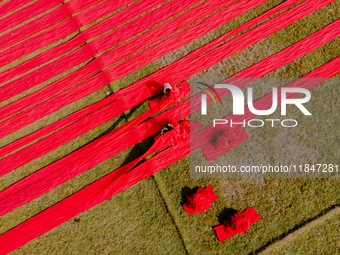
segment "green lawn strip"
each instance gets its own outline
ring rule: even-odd
[[[340,207],[335,208],[326,214],[315,220],[307,224],[301,228],[294,232],[288,235],[283,239],[277,242],[270,246],[261,253],[264,254],[340,254],[340,234],[339,230],[340,214]]]

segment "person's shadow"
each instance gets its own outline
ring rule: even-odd
[[[196,192],[197,191],[199,187],[195,186],[197,187],[191,188],[187,187],[183,187],[181,191],[181,206],[183,206],[187,201],[187,196],[192,194]]]

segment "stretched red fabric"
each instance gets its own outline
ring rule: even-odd
[[[128,173],[114,183],[111,187],[110,192],[105,192],[106,196],[103,195],[94,202],[92,201],[96,199],[89,194],[93,194],[93,190],[100,190],[110,179],[110,175],[104,177],[64,200],[16,227],[0,236],[0,243],[3,248],[5,253],[13,250],[48,231],[86,210],[116,194],[152,174],[172,163],[182,158],[190,153],[190,145],[188,141],[184,141],[183,145],[178,143],[177,147],[182,149],[178,150],[175,145],[155,156],[141,165],[135,168],[135,171]],[[330,63],[333,65],[330,65],[332,72],[327,73],[320,69],[314,75],[310,75],[314,78],[318,78],[318,75],[322,77],[331,77],[340,71],[337,64],[340,59],[340,57]],[[27,235],[21,235],[22,231],[27,232]],[[178,109],[184,105],[182,104],[177,107]],[[88,202],[91,198],[92,203]],[[328,67],[327,64],[322,67]]]
[[[135,127],[121,137],[115,137],[114,133],[109,133],[93,142],[85,146],[57,161],[49,165],[12,185],[0,192],[0,200],[7,199],[6,207],[2,213],[13,209],[44,193],[52,189],[67,180],[70,179],[126,149],[158,132],[167,124],[181,120],[185,116],[190,114],[189,108],[180,108],[174,107]],[[204,126],[196,124],[192,127],[196,131]],[[128,135],[130,139],[124,139]],[[10,200],[6,198],[11,196]],[[66,167],[69,170],[65,171]]]
[[[39,178],[44,181],[46,181],[48,172],[52,170],[48,168],[61,168],[66,167],[65,163],[63,162],[67,157],[78,158],[85,153],[84,149],[80,149],[75,155],[69,155],[63,159],[43,169],[0,192],[0,208],[6,206],[1,206],[2,204],[6,205],[7,209],[1,212],[2,214],[20,205],[29,201],[27,197],[33,198],[44,193],[44,187],[48,187],[51,189],[57,185],[58,185],[55,180],[61,181],[65,181],[65,179],[59,179],[63,172],[55,172],[48,178],[54,182],[53,186],[51,183],[40,186],[30,186],[34,183],[37,183]],[[323,78],[321,79],[314,79],[315,83],[308,82],[306,88],[310,88],[319,84],[328,79],[323,77],[331,77],[340,72],[340,56],[338,58],[319,68],[308,74],[295,82],[290,86],[296,86],[298,81],[305,81],[307,80],[302,78]],[[91,158],[91,165],[85,164],[89,168],[118,153],[118,149],[114,151],[110,150],[114,154],[106,155],[101,148],[99,152],[94,149],[99,147],[95,144],[98,143],[103,148],[111,148],[112,145],[106,143],[105,141],[109,141],[114,133],[113,133],[87,146],[88,151],[98,155],[105,155],[98,161]],[[171,121],[176,121],[189,115],[189,110],[187,106],[183,108],[184,103],[179,106],[175,107],[168,111],[156,117],[159,120],[165,116],[169,115],[172,116]],[[199,139],[208,137],[206,132],[220,132],[219,128],[213,128],[210,126],[202,131],[203,133],[199,132],[197,136],[192,139],[196,141],[199,140],[199,142],[192,146],[192,151],[197,149],[204,146],[208,143],[205,139]],[[231,143],[232,148],[228,148],[227,152],[242,142],[242,139],[246,139],[248,137],[241,127],[235,128],[237,137],[237,143]],[[144,133],[149,128],[141,130],[137,128],[131,132],[140,134]],[[80,169],[80,165],[74,165],[78,172],[75,174],[79,174]],[[67,179],[76,176],[74,175],[70,176],[69,172],[71,172],[69,168]],[[268,98],[264,98],[259,101],[268,102]],[[151,123],[157,123],[157,121],[152,120]],[[133,144],[129,143],[125,149]],[[12,208],[9,204],[16,205]],[[32,190],[26,190],[27,186]],[[144,138],[148,137],[150,135],[146,135]],[[124,147],[119,149],[123,151]],[[140,138],[135,141],[139,142]],[[164,125],[163,121],[160,125]],[[222,151],[221,155],[226,151]]]
[[[21,165],[25,164],[34,159],[48,152],[72,139],[85,132],[86,128],[89,130],[105,122],[114,116],[112,111],[117,107],[119,108],[120,102],[118,99],[117,101],[91,115],[92,122],[90,122],[89,118],[84,118],[72,125],[69,126],[51,136],[44,139],[0,161],[1,163],[5,160],[12,163],[6,163],[7,169],[2,174],[13,170]],[[283,50],[283,52],[274,55],[278,57],[271,67],[275,66],[279,67],[289,62],[286,56],[291,56],[291,61],[299,57],[296,55],[291,55],[289,51]],[[132,105],[140,93],[138,91],[135,93],[131,93],[125,98],[119,100],[125,100],[132,103],[129,107]],[[175,83],[182,78],[175,75],[173,75],[166,77]],[[269,66],[262,61],[259,65],[255,65],[251,68],[255,68],[264,65],[264,66]],[[153,93],[149,93],[142,101],[153,95]],[[241,72],[244,78],[248,76],[245,72]],[[210,52],[212,59],[214,56],[214,51]],[[200,67],[208,61],[204,62],[200,62]],[[160,78],[161,82],[164,82],[164,78]],[[298,42],[294,47],[298,47],[299,43]],[[313,49],[309,48],[306,53]],[[200,106],[197,104],[197,111]],[[187,101],[187,107],[190,107]],[[186,75],[185,71],[183,75]],[[160,93],[159,89],[157,93]],[[38,149],[32,149],[34,148],[40,148]]]
[[[107,104],[112,101],[110,97],[102,100],[71,115],[38,131],[33,133],[18,140],[0,149],[0,157],[1,157],[42,136],[43,136],[71,123],[76,120],[87,115],[95,110],[99,109]],[[285,2],[265,13],[235,29],[225,35],[190,54],[184,57],[181,61],[183,64],[184,60],[189,60],[194,58],[202,53],[202,48],[207,49],[211,44],[211,48],[229,37],[255,24],[260,21],[265,19],[277,12],[298,1],[299,0],[291,0]],[[159,74],[167,70],[162,69],[156,73]],[[175,64],[172,64],[168,67],[171,67]]]
[[[42,64],[51,60],[57,56],[61,55],[78,46],[85,42],[86,40],[85,38],[89,39],[102,33],[102,30],[98,31],[100,26],[100,30],[106,23],[110,25],[113,21],[107,22],[111,19],[115,18],[118,20],[122,19],[116,15],[120,15],[125,11],[129,9],[129,7],[123,11],[107,19],[93,27],[84,31],[78,36],[63,44],[53,48],[27,61],[20,65],[10,69],[0,74],[0,83],[5,82],[14,77],[22,74]],[[223,36],[212,42],[221,42],[226,39],[246,29],[280,11],[301,0],[287,0],[279,5],[235,29],[229,32]],[[207,47],[210,48],[209,44],[205,45],[207,46],[201,48],[201,53],[205,52]],[[90,30],[94,30],[95,29],[96,33],[91,32],[91,35],[88,35]],[[213,43],[216,45],[218,43]]]
[[[0,137],[7,135],[40,118],[48,114],[61,108],[66,105],[83,97],[106,85],[105,74],[109,77],[109,81],[113,80],[126,75],[126,70],[130,69],[134,70],[138,69],[140,59],[147,59],[151,61],[154,59],[149,56],[157,58],[164,49],[164,45],[160,43],[125,61],[102,72],[98,75],[44,102],[1,123],[4,128],[0,130]],[[213,65],[248,46],[296,21],[321,7],[327,3],[322,2],[319,6],[317,2],[312,6],[308,1],[306,7],[306,2],[282,14],[241,36],[229,42],[201,57],[204,62],[196,63],[200,60],[193,61],[193,65],[185,67],[187,68],[179,72],[189,76],[188,77],[205,69],[209,66]],[[177,80],[180,74],[178,73],[171,73],[175,71],[170,69],[167,75],[170,79]],[[117,96],[137,88],[130,86],[123,92],[118,91]],[[177,33],[184,38],[188,38],[184,29],[183,34]],[[242,47],[229,47],[234,44],[241,43]],[[169,37],[169,40],[163,41],[168,43],[176,37]],[[166,48],[172,50],[172,43]],[[276,24],[278,29],[275,28],[272,23]],[[11,129],[6,129],[6,126],[11,126]],[[211,54],[218,54],[213,58]],[[250,38],[245,38],[250,33]],[[39,110],[40,114],[34,112]],[[223,53],[227,51],[228,55]],[[9,110],[5,106],[4,109]],[[46,107],[47,103],[50,106]],[[51,108],[51,105],[56,106]],[[174,42],[178,41],[177,38]],[[326,0],[331,2],[332,0]],[[236,12],[234,11],[230,15]]]
[[[0,216],[31,200],[39,196],[90,168],[94,164],[98,164],[105,154],[103,148],[109,148],[109,153],[117,153],[123,150],[129,144],[126,140],[126,136],[130,133],[134,133],[137,131],[134,129],[127,133],[126,132],[154,114],[174,104],[178,104],[180,100],[189,95],[190,91],[190,86],[185,82],[177,87],[173,87],[169,95],[163,95],[160,102],[142,115],[111,132],[102,138],[89,144],[40,170],[25,178],[0,192]],[[157,124],[157,118],[152,118],[147,123],[159,128],[159,125],[164,123]],[[138,133],[142,132],[144,139],[145,130],[146,126],[142,125],[136,129],[142,128],[143,132],[139,129]],[[131,137],[132,144],[139,142],[141,138],[135,138]],[[76,161],[80,161],[81,165],[72,163]],[[110,145],[107,144],[109,141]],[[142,158],[146,156],[145,154]]]
[[[44,88],[5,107],[0,110],[0,118],[5,118],[32,105],[36,104],[49,97],[67,88],[100,71],[104,68],[154,43],[158,41],[210,13],[222,7],[227,2],[220,0],[216,1],[210,0],[203,4],[194,8],[148,32],[128,42],[97,58],[89,64],[77,71]],[[47,80],[64,71],[87,60],[94,55],[96,55],[121,42],[184,10],[200,0],[196,0],[183,5],[175,1],[163,6],[156,10],[129,23],[114,31],[87,44],[83,47],[31,73],[5,85],[0,88],[0,100],[5,100]],[[144,4],[144,10],[153,6],[147,4],[140,2]],[[161,0],[153,1],[153,5],[161,2]],[[146,62],[140,61],[140,69]],[[27,80],[32,80],[31,84],[27,85]],[[180,41],[176,43],[183,46],[183,42]],[[135,7],[140,10],[143,6]],[[105,80],[101,81],[104,85]]]
[[[36,2],[0,20],[0,33],[1,33],[24,22],[25,21],[45,12],[63,2],[62,0],[52,0],[46,1],[40,0]],[[10,2],[5,4],[3,8],[4,11],[12,11],[8,9],[12,7],[11,5]],[[13,3],[13,7],[21,7],[18,5],[23,5],[17,2]],[[23,2],[24,4],[24,1],[20,1]],[[8,4],[7,6],[5,5]]]
[[[11,62],[17,59],[35,51],[46,46],[63,38],[76,31],[83,26],[87,25],[101,17],[102,13],[103,12],[97,11],[102,9],[102,5],[98,5],[81,13],[66,21],[61,23],[54,27],[21,43],[14,46],[2,52],[0,56],[0,67],[6,65]],[[109,4],[106,8],[106,14],[110,13]],[[126,0],[120,0],[118,3],[120,6],[121,2],[126,3]],[[134,16],[141,14],[137,9]],[[148,0],[148,4],[149,2],[152,6],[152,2]],[[105,12],[103,16],[105,16]]]
[[[33,0],[12,0],[0,6],[0,17],[1,17],[12,11],[13,11],[27,4]]]
[[[137,8],[141,14],[149,6],[153,7],[153,5],[143,1],[132,5],[119,12],[90,28],[86,29],[70,40],[51,49],[46,51],[31,59],[27,61],[0,74],[0,83],[3,83],[9,80],[43,64],[50,61],[59,56],[68,52],[84,43],[88,40],[100,35],[105,32],[113,28],[117,25],[123,24],[133,18],[136,13],[135,8]],[[119,9],[133,2],[133,0],[127,0],[123,1],[122,0],[111,3],[111,1],[107,1],[94,8],[101,8],[97,11],[93,13],[86,13],[87,15],[92,14],[99,18],[98,14],[103,14],[102,8],[106,11],[110,11],[111,12]],[[58,70],[62,68],[62,66],[57,66],[59,67],[54,67]],[[83,25],[84,24],[82,19],[81,21]],[[107,8],[110,10],[105,10]]]
[[[94,104],[80,110],[64,118],[22,138],[0,149],[0,157],[4,156],[9,153],[21,147],[26,144],[31,142],[38,138],[46,135],[62,127],[66,126],[70,124],[76,120],[84,117],[94,111],[99,109],[112,101],[112,97],[108,97]],[[244,30],[280,11],[294,3],[300,0],[288,0],[265,13],[259,16],[235,29],[222,36],[216,40],[182,58],[181,63],[191,60],[198,56],[208,49],[213,47],[224,40]],[[155,73],[158,75],[167,71],[166,67]],[[178,60],[176,62],[168,66],[170,68],[174,67]],[[8,71],[14,70],[17,72],[19,71],[13,68]],[[32,64],[33,63],[29,63],[28,66]],[[8,77],[11,76],[10,72]],[[30,61],[24,62],[26,63]],[[0,78],[1,80],[1,73]]]
[[[117,170],[95,182],[42,212],[0,236],[0,254],[6,254],[18,248],[28,242],[45,233],[82,212],[100,203],[162,169],[175,162],[184,156],[190,154],[189,138],[165,150],[148,160],[144,162],[128,173],[124,175],[116,181],[111,183],[112,177]],[[168,145],[164,143],[164,148]]]
[[[249,226],[254,223],[261,219],[261,216],[257,213],[255,209],[249,207],[243,212],[238,212],[234,214],[228,216],[228,217],[223,224],[216,227],[214,229],[219,240],[221,242],[231,237],[236,234],[241,233],[247,233],[249,229]]]
[[[71,22],[76,23],[76,26],[79,28],[87,24],[86,20],[87,21],[91,21],[87,16],[94,13],[96,18],[97,19],[106,15],[117,9],[118,9],[132,2],[132,0],[128,1],[118,1],[108,0],[101,4],[84,12],[87,14],[83,14],[71,16],[90,7],[102,1],[103,0],[72,0],[64,4],[59,7],[51,12],[37,19],[11,31],[11,32],[4,35],[0,37],[0,50],[5,49],[13,45],[34,35],[39,32],[49,28],[66,19],[71,18]],[[83,21],[83,16],[87,18]],[[54,27],[49,30],[53,31]],[[25,46],[24,42],[21,47]],[[85,24],[82,23],[85,21]]]
[[[210,208],[211,204],[219,197],[213,192],[211,185],[210,185],[205,188],[200,188],[194,193],[190,195],[187,195],[187,201],[183,206],[186,212],[190,215],[196,213],[194,212],[199,213],[206,210]]]

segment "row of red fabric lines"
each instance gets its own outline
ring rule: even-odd
[[[287,12],[288,16],[284,15],[280,15],[271,22],[267,22],[255,29],[241,36],[240,40],[235,39],[224,45],[197,59],[188,65],[187,64],[184,70],[181,64],[181,60],[169,66],[171,68],[165,68],[151,76],[144,79],[137,83],[140,86],[153,79],[162,82],[170,81],[173,85],[184,79],[212,65],[262,39],[268,35],[277,31],[289,24],[292,16],[298,19],[302,16],[295,17],[296,12],[301,13],[299,8]],[[118,100],[104,108],[73,124],[46,138],[41,140],[30,146],[1,160],[1,164],[5,166],[0,175],[5,174],[56,148],[80,135],[105,122],[117,115],[116,106],[119,110],[119,105],[123,102],[130,102],[129,106],[138,104],[137,96],[140,91],[136,91]],[[161,88],[154,91],[149,91],[144,100],[161,91]],[[274,29],[273,23],[285,24],[280,28]],[[268,31],[267,27],[273,27],[270,33],[266,34],[260,33],[263,31]],[[240,46],[236,49],[232,47],[233,43]],[[205,66],[199,63],[205,63]],[[225,47],[228,47],[227,52]],[[201,67],[196,69],[196,66]],[[178,77],[179,73],[182,76]],[[182,72],[186,70],[189,72]],[[177,70],[175,67],[178,65]],[[312,11],[308,9],[306,11]],[[169,75],[172,71],[173,73]],[[7,147],[2,148],[6,149]]]
[[[158,0],[155,5],[143,1],[132,5],[122,10],[92,27],[87,29],[70,40],[55,47],[23,63],[0,74],[0,82],[4,83],[13,78],[56,58],[74,49],[89,40],[102,34],[107,31],[127,22],[136,16],[136,10],[142,13],[150,8],[147,8],[157,6]],[[110,8],[109,12],[116,11],[126,4],[130,4],[131,0],[126,0],[124,1],[114,1],[114,4],[110,1],[104,2],[104,4],[84,12],[84,15],[88,16],[85,21],[81,16],[76,16],[78,20],[81,20],[82,24],[86,25],[86,20],[92,21],[104,16],[107,12],[106,8]],[[28,27],[24,26],[19,29],[31,30],[32,26]],[[0,99],[2,101],[12,96],[12,94]],[[38,26],[40,24],[34,24],[33,28]],[[102,8],[97,10],[100,6]],[[95,10],[94,14],[91,13]],[[27,24],[31,25],[31,23]]]
[[[0,240],[1,254],[5,254],[12,251],[52,229],[82,212],[100,203],[140,181],[186,156],[194,150],[190,146],[190,139],[187,139],[163,151],[140,165],[116,181],[112,183],[112,179],[115,174],[115,171],[88,186],[35,216],[0,236]],[[340,56],[334,60],[310,73],[301,78],[312,78],[331,77],[340,72]],[[173,121],[180,120],[183,116],[180,107],[171,108],[172,113],[171,116]],[[206,132],[206,129],[195,134],[194,137],[206,137],[207,135],[202,136],[201,132]],[[305,88],[310,89],[318,84],[308,83]],[[208,143],[201,142],[199,146],[202,147]],[[266,105],[267,99],[261,99],[257,101],[265,100]]]
[[[0,34],[22,23],[55,7],[63,2],[62,0],[52,0],[47,2],[42,0],[40,0],[23,8],[4,18],[0,20]],[[6,3],[0,7],[0,16],[3,16],[10,12],[15,10],[23,6],[33,0],[13,0]]]
[[[100,2],[100,0],[72,0],[69,2],[61,6],[49,13],[37,19],[11,31],[0,38],[1,46],[0,50],[3,50],[0,57],[1,67],[19,58],[29,54],[61,39],[75,32],[82,27],[93,22],[94,21],[117,10],[134,1],[131,0],[124,0],[114,1],[110,0],[80,13],[71,18],[72,15]],[[135,15],[141,14],[137,9]],[[59,0],[55,0],[52,2],[62,2]],[[52,26],[54,26],[50,29],[47,29]],[[32,39],[28,37],[33,36]],[[46,1],[40,1],[43,3]],[[18,43],[23,40],[23,42]]]
[[[94,74],[120,60],[148,46],[186,26],[221,7],[225,5],[225,1],[219,0],[218,2],[210,0],[210,1],[193,9],[129,42],[120,46],[98,58],[79,70],[36,92],[1,109],[0,114],[1,118],[5,118],[19,111],[37,103],[62,91]],[[151,62],[164,54],[171,51],[169,47],[171,44],[171,49],[175,49],[195,39],[225,22],[229,20],[223,16],[221,23],[215,22],[219,16],[214,14],[214,17],[210,17],[207,23],[205,20],[195,25],[196,31],[191,27],[183,31],[191,31],[192,35],[185,40],[179,40],[179,33],[158,44],[110,68],[73,88],[71,98],[66,98],[65,95],[70,91],[68,90],[51,99],[9,119],[1,124],[5,126],[9,123],[18,123],[16,119],[26,119],[26,116],[33,114],[35,117],[23,122],[16,127],[10,125],[12,130],[0,135],[2,136],[19,129],[28,124],[31,123],[47,114],[57,110],[105,86],[111,81],[116,80],[126,75]],[[103,37],[88,44],[94,54],[96,54],[110,47],[111,41],[115,45],[122,37],[123,41],[133,35],[137,28],[142,30],[149,28],[148,24],[154,25],[163,20],[164,17],[171,17],[177,10],[180,11],[182,7],[174,8],[169,9],[168,4],[142,17],[143,19],[138,19]],[[29,75],[5,85],[6,94],[19,90],[25,80],[27,83],[27,78],[32,79],[32,85],[36,85],[54,76],[54,74],[49,76],[39,74],[50,74],[55,73],[59,66],[64,65],[74,59],[79,59],[83,51],[87,52],[86,48],[80,49],[61,59]],[[46,104],[53,105],[53,99],[58,101],[56,108],[50,109],[48,113],[44,114],[46,112]],[[84,90],[81,86],[87,86],[88,83],[92,83],[89,90]],[[86,60],[90,56],[86,56],[77,63],[78,64]],[[248,11],[257,4],[252,3],[249,7]],[[229,13],[236,8],[228,8]],[[239,11],[233,14],[235,18],[240,11]],[[80,97],[80,90],[85,94]],[[101,49],[95,50],[94,44],[97,48],[101,47]],[[45,110],[40,112],[42,106]],[[234,7],[241,7],[239,4]],[[149,22],[144,22],[145,18]],[[111,77],[113,73],[116,77]],[[72,98],[77,94],[77,98]],[[186,32],[180,32],[181,35]],[[67,67],[71,68],[72,64]],[[37,83],[33,82],[38,79]]]
[[[47,127],[47,129],[42,130],[28,137],[19,140],[1,149],[0,155],[3,156],[17,148],[27,143],[29,138],[31,141],[43,135],[42,133],[47,134],[59,128],[71,123],[81,117],[86,115],[99,108],[132,91],[136,91],[136,89],[140,89],[141,85],[130,86],[115,93],[111,96],[94,105],[72,115],[54,124]],[[215,28],[219,26],[217,21],[218,17],[214,15],[204,21],[203,21],[194,26],[187,29],[160,44],[159,48],[154,48],[153,58],[159,57],[175,48],[179,47]],[[124,110],[124,111],[145,100],[149,97],[160,92],[158,91],[152,91],[152,94],[145,96],[138,91],[135,98],[139,100],[133,102],[133,106],[128,100]],[[91,79],[99,83],[90,83],[91,89],[96,90],[95,86],[102,85],[106,85],[107,83],[105,79],[101,80],[95,79]],[[194,57],[206,51],[207,47],[204,47],[195,54],[190,54],[190,56],[185,58],[188,61]],[[234,12],[226,16],[229,20],[238,15]],[[208,45],[209,49],[222,40],[219,39]],[[244,24],[248,27],[255,23],[259,19],[257,19],[248,24]],[[261,20],[269,16],[271,12],[267,12]],[[206,24],[210,21],[213,26],[200,26]],[[74,79],[82,75],[75,72]],[[65,95],[61,93],[60,100],[65,99]],[[184,32],[186,35],[185,40],[178,40],[182,37],[183,39]],[[78,95],[78,91],[74,90],[73,96]],[[9,133],[4,130],[3,137]],[[4,110],[8,111],[8,107],[5,107],[0,110]],[[15,126],[11,125],[11,130],[13,130]],[[148,36],[153,36],[156,34],[152,33]],[[57,105],[61,105],[59,99],[57,104]],[[111,113],[117,113],[114,109]],[[9,122],[3,122],[2,126]],[[159,26],[162,30],[165,27]],[[283,5],[280,9],[288,5]],[[158,51],[160,47],[163,50]],[[162,69],[163,73],[166,69]],[[121,75],[125,75],[123,71]],[[23,122],[22,118],[19,122]],[[185,20],[188,17],[184,16]],[[143,84],[145,89],[147,87]],[[231,13],[232,9],[228,12]],[[232,34],[236,34],[233,31]],[[140,62],[142,66],[144,64]],[[53,89],[56,86],[52,86]],[[244,27],[240,31],[245,28]]]
[[[123,136],[117,138],[117,133],[113,132],[86,146],[56,162],[35,173],[11,186],[0,193],[0,203],[7,206],[0,212],[3,214],[25,203],[50,190],[71,178],[92,167],[136,143],[140,141],[140,137],[126,141]],[[297,58],[302,56],[333,39],[337,37],[339,33],[333,28],[339,25],[339,20],[297,43],[274,55],[256,64],[233,76],[231,78],[250,77],[255,77],[254,73],[255,71],[257,76],[262,76],[275,69]],[[185,113],[182,118],[188,116],[189,106],[189,100],[183,103],[179,107],[184,108],[182,112]],[[145,135],[144,132],[138,131],[144,139],[158,131],[154,129],[149,135]],[[199,110],[199,106],[197,105],[190,110],[195,111]],[[221,97],[227,95],[227,93],[221,93]],[[237,84],[241,87],[247,84]],[[203,62],[199,61],[196,67]],[[154,124],[154,119],[149,122]],[[134,128],[130,132],[134,134]],[[228,79],[222,82],[227,83]]]
[[[85,45],[69,56],[65,56],[62,60],[66,67],[59,66],[55,63],[48,65],[52,67],[46,70],[47,67],[42,68],[41,72],[52,72],[53,76],[46,76],[45,80],[65,71],[79,64],[101,52],[106,50],[141,32],[155,24],[164,20],[170,16],[178,13],[178,11],[183,11],[192,4],[187,4],[182,7],[172,4],[167,4],[169,14],[162,13],[165,17],[150,16],[155,13],[160,13],[158,9],[145,16],[139,18],[114,31],[112,31],[103,37]],[[49,50],[38,56],[17,67],[12,71],[5,72],[2,76],[8,79],[14,78],[8,75],[11,73],[17,75],[21,70],[26,71],[40,63],[44,63],[57,57],[79,46],[89,40],[123,24],[143,13],[161,4],[166,0],[158,0],[154,1],[143,1],[128,7],[96,25],[80,33],[79,35],[67,42]],[[99,5],[75,16],[78,23],[82,23],[80,27],[88,24],[131,2],[131,0],[118,1],[112,4],[110,0],[103,5]],[[8,94],[2,95],[1,102],[26,90],[35,86],[44,81],[44,79],[40,78],[37,75],[31,74],[23,77],[30,80],[34,83],[20,88],[19,81],[12,82],[4,86],[1,91]],[[39,35],[45,38],[38,38],[34,37],[27,41],[22,42],[21,47],[32,49],[30,44],[37,45],[37,40],[52,39],[55,32],[62,38],[68,35],[65,30],[63,35],[57,32],[55,27]],[[20,28],[31,31],[31,26]],[[75,54],[81,59],[75,62]],[[11,89],[19,89],[19,92],[11,92]],[[33,28],[39,26],[38,19],[37,24],[33,24]],[[61,70],[58,69],[53,72],[56,67],[61,67]],[[70,30],[73,26],[66,24]],[[144,18],[152,18],[146,22]],[[123,35],[123,39],[119,38]],[[73,21],[74,17],[69,22]],[[61,61],[60,58],[57,63]],[[36,82],[34,78],[38,79]]]

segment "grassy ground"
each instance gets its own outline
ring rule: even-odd
[[[190,157],[186,157],[181,160],[123,192],[54,229],[12,253],[15,254],[244,254],[265,252],[270,248],[272,252],[280,254],[336,254],[340,248],[337,235],[340,217],[337,213],[315,225],[311,223],[317,221],[340,203],[339,191],[340,181],[332,179],[191,179],[189,169]],[[252,134],[250,142],[242,145],[229,155],[235,158],[248,157],[242,153],[246,149],[253,149],[251,156],[257,155],[253,145],[265,140],[269,143],[262,147],[263,159],[269,155],[276,157],[280,156],[280,147],[275,149],[272,137],[283,140],[281,144],[290,151],[292,157],[299,152],[309,152],[306,163],[314,162],[313,154],[317,159],[340,164],[338,118],[334,118],[334,112],[338,106],[338,99],[330,100],[330,96],[339,94],[339,89],[335,86],[330,91],[325,83],[312,90],[312,95],[318,95],[312,103],[315,109],[326,101],[332,111],[322,108],[313,112],[315,118],[329,120],[324,127],[314,125],[311,119],[301,120],[301,127],[305,128],[307,135],[294,134],[289,137],[300,136],[299,141],[286,141],[287,135],[280,130],[246,130]],[[275,53],[300,40],[339,18],[340,5],[338,0],[311,15],[196,75],[189,80],[190,83],[198,80],[230,76]],[[143,68],[111,84],[95,93],[64,108],[1,140],[1,146],[9,143],[65,116],[105,97],[107,91],[113,92],[125,87],[182,57],[188,53],[282,2],[278,0],[271,0],[241,16],[204,36],[157,60]],[[0,218],[0,234],[8,230],[115,169],[146,151],[152,143],[152,139],[147,139],[58,187],[42,196]],[[148,109],[147,101],[137,107],[87,133],[71,142],[1,178],[0,190],[24,177],[59,159],[112,129],[129,121]],[[290,78],[300,77],[340,55],[339,37],[303,57],[265,76]],[[227,215],[235,210],[244,211],[249,206],[254,207],[263,218],[251,227],[248,235],[237,235],[221,243],[217,240],[212,227],[222,223]],[[208,211],[190,216],[183,211],[182,204],[185,200],[185,195],[192,193],[196,187],[204,187],[211,183],[219,198]],[[75,36],[79,31],[48,47],[1,69],[3,71],[24,61]],[[38,86],[42,88],[87,64],[88,61]],[[26,95],[25,93],[0,105],[3,106]],[[311,133],[316,128],[324,128],[323,133]],[[81,30],[95,25],[96,21]],[[300,234],[292,235],[302,229]],[[33,93],[34,88],[26,93]]]

